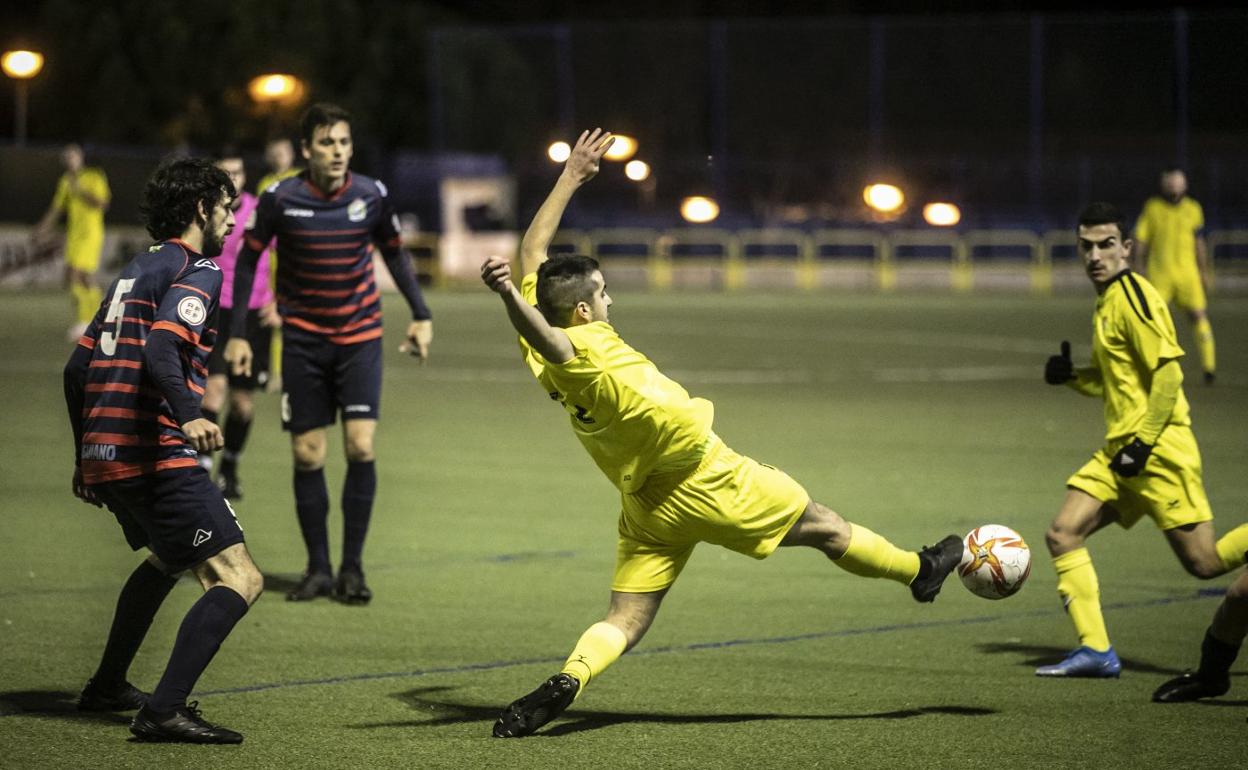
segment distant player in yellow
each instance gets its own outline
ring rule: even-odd
[[[85,166],[83,149],[78,144],[69,144],[62,150],[62,160],[66,170],[59,179],[50,207],[35,228],[35,238],[47,238],[57,218],[63,214],[66,221],[65,257],[67,281],[75,304],[76,319],[67,336],[76,342],[98,310],[103,295],[95,280],[104,241],[104,214],[112,197],[106,177],[102,169]]]
[[[524,283],[515,285],[508,260],[492,256],[482,267],[483,282],[500,295],[520,339],[524,359],[546,392],[566,412],[571,428],[598,466],[621,493],[616,564],[607,616],[584,632],[561,671],[505,709],[492,730],[496,737],[527,736],[559,715],[593,679],[641,639],[698,542],[710,542],[761,560],[780,546],[809,546],[820,550],[842,568],[859,576],[888,578],[909,586],[915,599],[930,603],[963,555],[962,539],[953,535],[918,553],[901,549],[865,527],[852,524],[815,501],[787,474],[732,451],[712,430],[713,404],[688,393],[622,340],[608,321],[609,295],[595,259],[582,256],[557,256],[547,261],[547,250],[564,210],[576,189],[595,175],[612,136],[599,130],[582,133],[559,179],[520,244]]]
[[[258,197],[273,184],[301,173],[302,168],[294,164],[295,159],[293,143],[288,137],[275,137],[266,142],[264,156],[268,172],[260,180],[254,193]],[[281,373],[282,341],[280,327],[273,329],[269,360],[270,364],[269,381],[267,388],[271,391],[280,390],[281,382]],[[269,250],[269,286],[276,286],[277,278],[277,252],[275,243]]]
[[[1200,454],[1192,429],[1179,360],[1183,356],[1166,303],[1150,282],[1128,268],[1131,246],[1120,211],[1108,203],[1092,203],[1080,214],[1077,249],[1098,295],[1093,321],[1092,366],[1075,369],[1068,342],[1063,342],[1061,354],[1048,359],[1044,379],[1052,385],[1066,385],[1087,396],[1103,397],[1107,443],[1067,481],[1066,499],[1045,536],[1058,576],[1058,591],[1080,638],[1080,645],[1058,664],[1039,667],[1036,675],[1054,677],[1118,677],[1122,666],[1108,639],[1101,608],[1098,581],[1085,542],[1091,534],[1113,523],[1128,529],[1143,517],[1151,518],[1164,535],[1184,568],[1199,579],[1214,578],[1244,564],[1248,545],[1248,524],[1241,525],[1215,542],[1212,514],[1202,483]]]
[[[1182,169],[1170,168],[1161,174],[1161,195],[1150,198],[1146,203],[1136,226],[1137,260],[1140,270],[1155,287],[1164,302],[1173,302],[1190,316],[1194,329],[1206,384],[1215,382],[1216,356],[1214,337],[1207,313],[1207,293],[1211,288],[1212,272],[1203,230],[1205,226],[1203,212],[1199,203],[1187,195],[1187,179]]]

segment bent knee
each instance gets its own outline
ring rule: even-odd
[[[1243,607],[1248,608],[1248,578],[1242,577],[1229,586],[1226,592],[1225,598],[1228,603]]]
[[[346,459],[350,462],[370,462],[375,460],[374,449],[371,441],[366,442],[362,441],[356,442],[348,441],[345,447],[345,451]]]
[[[1189,559],[1181,559],[1182,566],[1191,575],[1202,580],[1207,580],[1218,577],[1226,572],[1226,568],[1215,555],[1211,558]]]
[[[1051,555],[1057,556],[1082,547],[1086,540],[1079,532],[1063,527],[1054,521],[1045,532],[1045,543]]]

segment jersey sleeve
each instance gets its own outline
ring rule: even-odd
[[[253,250],[258,254],[265,251],[274,237],[275,231],[275,216],[278,210],[275,190],[271,187],[260,194],[257,205],[248,219],[244,235],[244,247]]]
[[[61,212],[65,211],[68,201],[68,192],[69,186],[67,177],[62,175],[58,181],[53,197],[52,204],[53,208]]]
[[[1136,357],[1147,371],[1155,371],[1164,361],[1181,359],[1185,354],[1177,342],[1175,330],[1164,304],[1157,302],[1147,305],[1143,295],[1126,294],[1132,289],[1124,285],[1124,298],[1119,304],[1119,323],[1122,335]]]
[[[378,201],[379,213],[370,234],[373,241],[382,251],[398,249],[401,244],[400,229],[397,214],[388,196],[386,187],[380,182],[374,181],[379,196]]]
[[[176,278],[164,295],[156,312],[152,330],[165,330],[171,332],[190,345],[198,345],[206,327],[211,325],[216,312],[222,280],[220,268],[210,259],[200,259]]]
[[[101,206],[106,206],[111,200],[111,191],[105,173],[101,170],[97,170],[88,177],[90,178],[89,190],[93,197],[99,200]]]

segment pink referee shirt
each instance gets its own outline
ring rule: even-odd
[[[240,194],[240,204],[235,213],[235,226],[230,235],[226,237],[222,253],[214,259],[222,271],[224,280],[220,293],[219,305],[224,308],[233,308],[233,288],[235,264],[243,243],[245,234],[258,203],[257,197],[245,191]],[[248,310],[256,310],[273,301],[274,297],[269,281],[270,274],[269,263],[269,250],[266,249],[261,255],[257,265],[253,286],[248,306]]]

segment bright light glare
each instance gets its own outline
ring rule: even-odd
[[[680,210],[682,217],[687,221],[693,223],[704,223],[713,221],[718,217],[720,210],[718,203],[713,199],[702,196],[691,196],[683,199]]]
[[[626,164],[624,170],[627,177],[631,180],[641,182],[649,177],[651,170],[649,165],[643,161],[639,160],[632,160]]]
[[[550,145],[547,152],[549,158],[556,163],[563,163],[569,159],[571,151],[571,147],[567,142],[557,141]]]
[[[273,102],[290,102],[297,101],[302,94],[303,84],[298,78],[285,74],[266,74],[254,78],[249,82],[248,89],[250,95],[253,100],[260,103]]]
[[[890,213],[898,211],[904,203],[905,199],[904,195],[900,188],[890,184],[879,183],[870,185],[864,189],[863,196],[866,203],[873,209],[882,213]]]
[[[37,52],[25,50],[7,51],[0,60],[0,66],[7,75],[16,79],[27,79],[35,77],[42,69],[44,61],[43,55]]]
[[[621,161],[628,160],[636,153],[638,146],[637,140],[631,137],[620,134],[613,134],[614,142],[604,155],[606,159],[614,161]]]
[[[924,220],[930,225],[946,227],[958,224],[961,218],[961,211],[955,204],[940,202],[925,204],[923,211]]]

